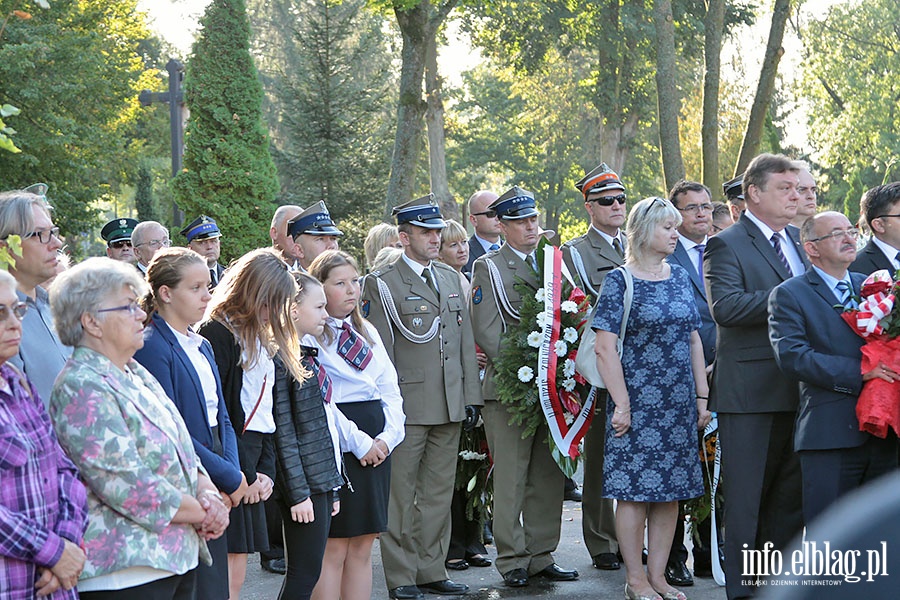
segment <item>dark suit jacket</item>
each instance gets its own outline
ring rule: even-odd
[[[679,242],[673,254],[668,257],[669,262],[679,265],[686,270],[690,277],[694,300],[701,318],[701,327],[699,331],[703,347],[706,365],[712,364],[715,357],[716,331],[716,325],[710,313],[706,292],[703,280],[696,270],[694,264],[683,245]]]
[[[855,409],[862,382],[860,371],[861,349],[864,342],[841,318],[835,295],[818,273],[811,268],[804,275],[790,279],[774,289],[769,298],[769,334],[779,367],[789,377],[800,382],[800,401],[794,437],[795,450],[816,450],[857,447],[865,442],[868,435],[860,431]],[[859,273],[851,273],[852,286],[857,294],[865,276]]]
[[[485,249],[473,234],[468,240],[469,250],[469,255],[467,264],[463,267],[462,271],[470,280],[474,261],[478,258],[486,253]],[[497,245],[502,245],[502,240],[500,240]]]
[[[211,281],[210,289],[215,288],[221,280],[224,273],[226,269],[220,264],[216,262],[215,270],[216,268],[216,277],[215,282]]]
[[[222,387],[211,346],[205,339],[199,349],[209,362],[216,380],[218,396],[218,433],[225,456],[220,456],[213,451],[213,439],[207,416],[206,405],[199,377],[189,358],[168,326],[158,314],[154,314],[144,333],[145,344],[134,356],[159,382],[175,404],[183,418],[191,435],[195,450],[213,482],[218,488],[230,494],[240,486],[241,474],[235,435],[222,395]]]
[[[879,270],[886,269],[893,277],[895,273],[894,267],[883,251],[871,240],[867,244],[858,254],[856,259],[850,266],[849,270],[853,272],[861,273],[867,276]]]
[[[738,222],[721,233],[709,239],[704,256],[704,274],[706,291],[711,314],[717,325],[716,360],[711,387],[710,410],[727,413],[795,412],[798,404],[798,389],[795,381],[790,380],[778,369],[768,335],[767,320],[768,297],[772,289],[792,276],[775,253],[770,242],[746,215],[742,215]],[[788,232],[806,267],[808,262],[798,240]]]

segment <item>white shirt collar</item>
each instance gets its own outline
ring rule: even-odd
[[[591,223],[591,228],[598,234],[608,243],[613,247],[613,240],[618,238],[623,248],[625,248],[621,238],[622,234],[621,229],[617,230],[615,237],[607,234],[595,227]]]
[[[882,251],[895,268],[899,267],[896,257],[898,253],[898,249],[897,249],[875,236],[874,235],[871,239],[876,246]]]
[[[422,277],[424,270],[431,267],[431,261],[427,266],[419,263],[415,261],[408,257],[405,251],[401,256],[408,266],[420,277]]]

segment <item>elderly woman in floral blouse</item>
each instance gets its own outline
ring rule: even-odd
[[[60,339],[76,349],[55,383],[50,402],[50,414],[61,444],[76,464],[88,489],[89,523],[84,538],[87,559],[78,586],[82,599],[97,598],[160,599],[193,598],[198,559],[211,560],[204,540],[221,536],[227,526],[228,512],[195,453],[189,433],[177,409],[156,380],[131,357],[143,344],[143,321],[146,316],[137,303],[147,286],[133,267],[107,258],[92,258],[58,276],[51,289],[51,308]]]
[[[77,470],[59,446],[43,403],[35,389],[22,373],[6,361],[17,353],[22,333],[22,322],[27,306],[16,297],[16,282],[8,272],[0,270],[0,598],[19,599],[48,596],[55,600],[78,598],[74,588],[84,563],[84,554],[80,547],[87,517],[85,489],[77,477]]]

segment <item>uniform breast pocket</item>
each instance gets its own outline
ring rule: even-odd
[[[24,466],[27,462],[31,449],[31,445],[15,434],[0,435],[0,468],[5,469],[12,469]]]

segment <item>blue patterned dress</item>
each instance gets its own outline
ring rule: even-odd
[[[607,411],[605,456],[603,478],[603,497],[636,502],[666,502],[697,497],[704,493],[699,459],[695,389],[690,360],[690,336],[702,323],[690,289],[689,275],[682,267],[672,264],[670,278],[660,281],[651,281],[634,278],[634,296],[623,345],[622,366],[630,400],[631,428],[621,437],[615,437],[611,423],[614,407],[612,400],[608,400]],[[624,276],[615,270],[604,279],[592,325],[594,329],[618,334],[623,316]]]

